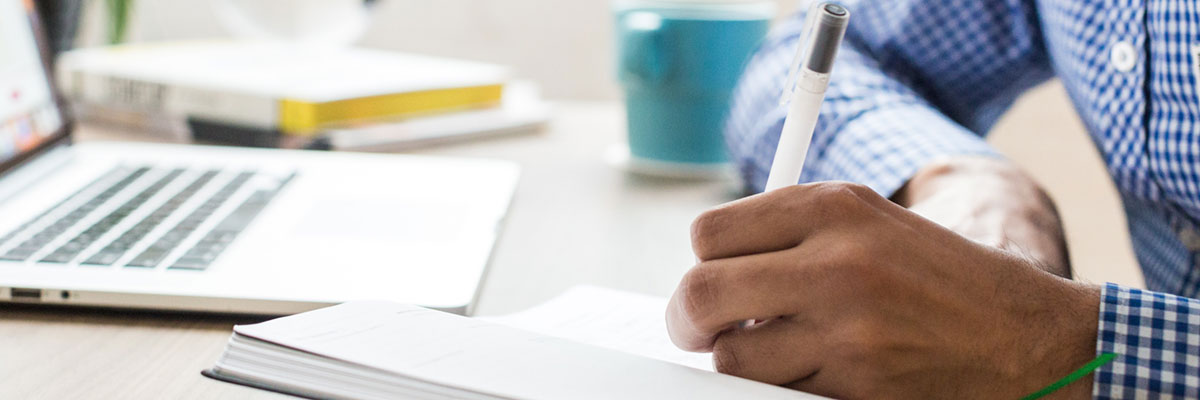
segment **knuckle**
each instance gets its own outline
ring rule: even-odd
[[[847,343],[840,347],[844,349],[844,359],[858,365],[867,365],[880,357],[887,351],[888,345],[886,341],[886,330],[882,329],[875,323],[867,321],[860,321],[846,326],[842,331],[841,335]]]
[[[831,252],[837,259],[837,263],[839,267],[857,275],[860,273],[869,273],[876,261],[880,260],[880,252],[875,244],[858,241],[841,241],[831,246]]]
[[[836,202],[841,202],[849,204],[867,203],[871,199],[881,197],[874,190],[869,187],[862,184],[849,182],[825,182],[824,194],[828,196],[828,200]]]
[[[862,199],[868,199],[880,197],[874,190],[867,186],[859,183],[848,183],[843,183],[847,190],[858,197]]]
[[[694,253],[702,260],[708,259],[715,250],[719,234],[723,230],[721,227],[726,219],[724,215],[725,211],[721,208],[717,208],[706,211],[697,217],[693,222],[691,226],[691,239]]]
[[[717,300],[717,289],[720,271],[711,265],[702,263],[685,274],[680,284],[681,302],[683,317],[692,325],[698,327],[705,327]]]
[[[864,274],[869,274],[875,262],[878,251],[873,244],[867,242],[854,240],[841,240],[841,238],[827,239],[822,238],[820,241],[811,243],[814,248],[821,248],[820,252],[816,254],[809,253],[807,264],[809,271],[816,276],[840,287],[851,285]]]
[[[816,200],[822,204],[840,209],[844,209],[856,206],[861,204],[862,198],[852,184],[841,182],[826,182],[821,185],[816,193]]]
[[[818,186],[824,183],[815,183],[810,185],[792,185],[777,189],[767,195],[774,195],[787,198],[795,198],[801,196],[809,192],[813,189],[806,186]]]

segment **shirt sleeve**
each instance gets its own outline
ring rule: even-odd
[[[853,1],[845,2],[852,13],[850,26],[837,60],[801,181],[841,180],[865,184],[887,197],[904,184],[919,168],[939,159],[959,155],[997,156],[981,137],[1022,91],[1052,76],[1032,0],[942,1],[915,0]],[[778,103],[799,38],[804,15],[795,15],[774,30],[749,63],[732,98],[725,129],[727,144],[749,191],[760,191],[764,187],[787,110]]]
[[[1093,382],[1093,393],[1095,399],[1200,398],[1200,300],[1118,286],[1110,283],[1103,287],[1099,318],[1097,354],[1112,353],[1117,355],[1112,362],[1096,370]]]

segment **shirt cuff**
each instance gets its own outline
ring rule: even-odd
[[[1099,399],[1166,398],[1200,398],[1200,301],[1178,296],[1129,288],[1110,283],[1103,288],[1099,316],[1097,354],[1114,353],[1118,356],[1112,361],[1095,371],[1092,397]]]

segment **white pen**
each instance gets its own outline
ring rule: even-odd
[[[824,99],[837,50],[845,33],[850,14],[846,7],[833,3],[817,3],[809,10],[797,53],[790,70],[781,101],[788,104],[788,110],[765,189],[769,191],[797,184],[801,175],[821,106]]]

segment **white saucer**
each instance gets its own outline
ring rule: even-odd
[[[611,165],[627,172],[641,175],[666,178],[696,180],[715,180],[732,178],[736,176],[735,167],[730,163],[685,163],[646,159],[632,156],[626,144],[615,144],[606,150],[604,156],[605,161]]]

